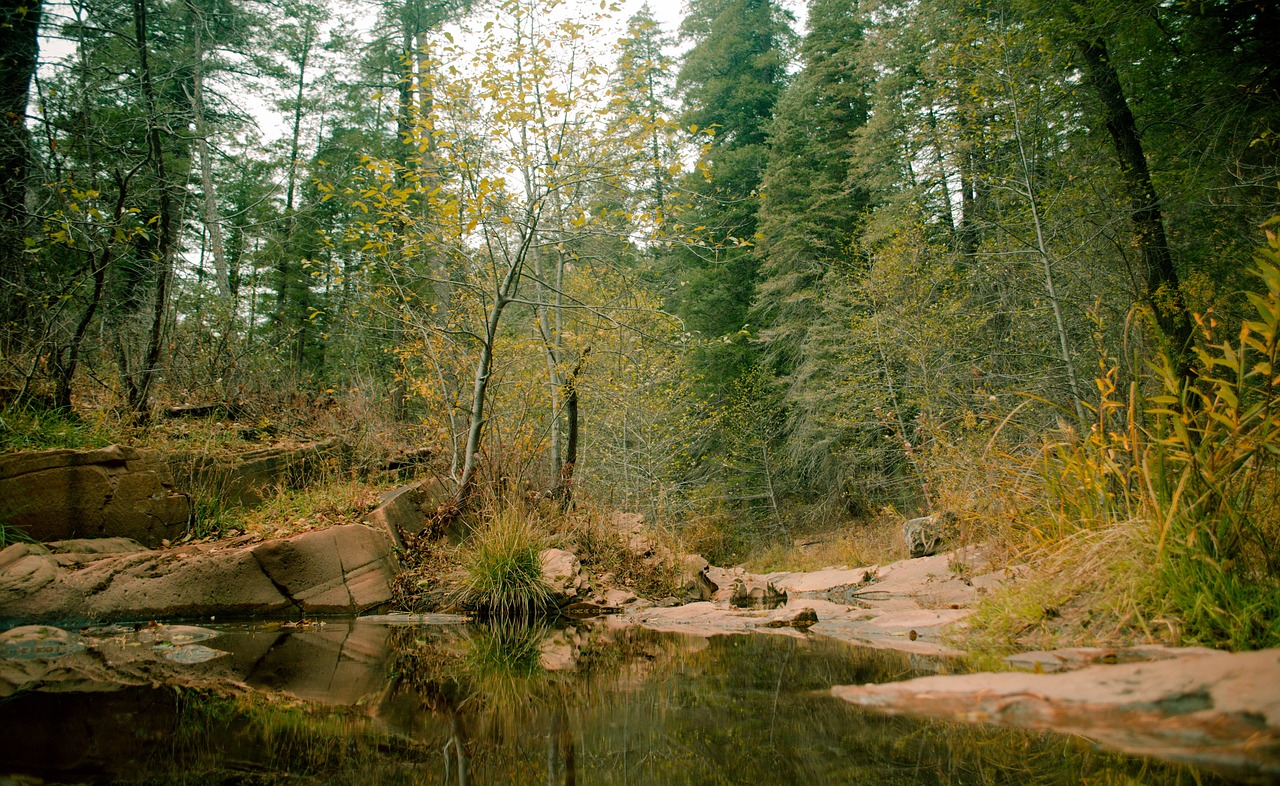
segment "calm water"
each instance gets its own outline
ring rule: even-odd
[[[87,650],[51,660],[6,662],[9,697],[0,701],[0,783],[357,784],[1183,784],[1227,782],[1212,774],[1098,751],[1082,740],[883,716],[847,705],[825,694],[831,685],[894,680],[945,669],[946,663],[915,660],[904,654],[855,648],[828,640],[765,635],[701,638],[596,623],[571,629],[396,626],[344,621],[310,629],[223,627],[220,636],[199,643],[228,654],[193,664],[130,634],[101,638]]]

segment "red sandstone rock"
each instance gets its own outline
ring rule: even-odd
[[[17,544],[0,552],[0,623],[70,620],[155,619],[189,617],[356,613],[390,601],[390,586],[398,567],[388,535],[363,525],[351,524],[256,544],[229,542],[192,545],[164,551],[150,551],[116,541],[98,547],[91,541],[56,545],[81,551],[56,553],[38,544]]]
[[[895,683],[832,688],[835,697],[894,714],[912,714],[1083,735],[1121,751],[1280,778],[1280,650],[1240,653],[1208,652],[1196,649],[1183,656],[1154,662],[1094,666],[1063,674],[996,673],[928,677]]]
[[[191,513],[190,499],[176,490],[169,468],[152,452],[117,445],[90,451],[60,450],[18,453],[0,457],[0,510],[4,510],[10,525],[18,527],[36,540],[48,541],[78,538],[128,537],[150,546],[159,546],[164,539],[176,539],[186,531]]]

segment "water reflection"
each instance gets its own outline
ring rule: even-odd
[[[890,652],[855,649],[834,641],[763,635],[702,638],[642,630],[602,620],[580,627],[391,626],[353,622],[299,630],[238,627],[202,643],[229,654],[203,663],[149,662],[125,637],[50,664],[0,707],[0,774],[53,782],[331,784],[945,784],[1214,783],[1218,776],[1096,751],[1079,740],[879,716],[828,697],[830,685],[886,681],[947,667],[945,663]],[[94,691],[79,691],[92,671]],[[113,662],[119,684],[108,690]]]

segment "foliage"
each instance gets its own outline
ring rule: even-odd
[[[535,518],[514,507],[507,507],[494,515],[474,532],[461,557],[465,575],[460,582],[453,599],[456,604],[479,615],[504,619],[527,618],[546,611],[552,604],[551,589],[543,576],[539,556],[545,545],[546,538]]]
[[[1039,476],[1044,494],[1038,513],[1023,516],[1023,538],[1029,547],[1048,555],[1049,572],[1060,577],[1058,592],[1089,597],[1095,614],[1109,606],[1118,619],[1151,635],[1171,634],[1173,640],[1240,649],[1280,644],[1280,565],[1276,562],[1278,458],[1280,454],[1280,395],[1275,363],[1280,345],[1280,240],[1269,233],[1269,246],[1258,253],[1256,270],[1265,291],[1248,295],[1256,317],[1243,321],[1234,339],[1217,340],[1218,321],[1212,314],[1199,319],[1206,345],[1197,351],[1200,370],[1192,384],[1184,383],[1167,356],[1152,366],[1151,372],[1124,392],[1117,388],[1115,366],[1105,366],[1097,384],[1101,396],[1088,432],[1077,436],[1072,430],[1045,445]],[[1144,394],[1142,382],[1155,388]]]

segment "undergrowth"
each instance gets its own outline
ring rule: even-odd
[[[1280,382],[1280,239],[1268,232],[1268,246],[1258,253],[1256,270],[1264,291],[1247,295],[1254,311],[1233,337],[1223,339],[1213,314],[1197,318],[1204,340],[1196,352],[1198,374],[1191,382],[1181,378],[1167,355],[1152,365],[1146,376],[1122,388],[1115,363],[1107,363],[1096,381],[1099,397],[1086,432],[1078,436],[1069,427],[1047,442],[1024,472],[1025,507],[1004,534],[1031,561],[1036,579],[989,597],[972,621],[969,643],[999,650],[1068,643],[1151,641],[1241,649],[1280,646]],[[1044,620],[1051,611],[1059,615],[1069,607],[1068,624]]]
[[[112,434],[119,430],[120,424],[112,424],[101,418],[90,418],[24,405],[9,405],[0,411],[0,452],[55,449],[90,449],[106,446],[119,439]]]
[[[642,598],[661,598],[678,595],[681,575],[679,556],[684,550],[679,540],[671,533],[664,530],[644,529],[638,532],[624,529],[606,513],[588,501],[580,503],[576,509],[562,516],[556,523],[556,539],[560,545],[574,553],[586,568],[598,576],[612,575],[614,583],[628,587]]]

